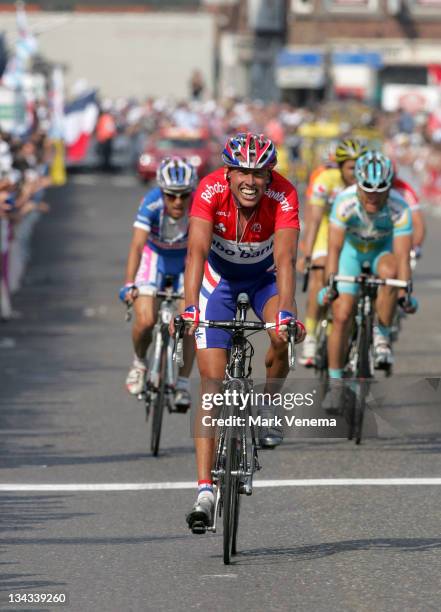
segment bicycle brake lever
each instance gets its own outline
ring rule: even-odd
[[[288,361],[290,370],[296,370],[296,356],[295,345],[296,329],[297,329],[295,320],[291,320],[288,324]]]
[[[127,307],[125,316],[125,320],[126,322],[130,322],[132,318],[133,304],[133,302],[127,304]]]
[[[183,338],[185,325],[182,317],[178,315],[174,318],[175,330],[174,346],[173,355],[173,360],[177,365],[178,367],[182,367],[184,365],[183,350]]]

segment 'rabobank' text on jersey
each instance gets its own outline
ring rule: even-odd
[[[271,269],[274,264],[273,254],[274,234],[278,229],[289,228],[300,229],[298,214],[298,199],[295,187],[278,173],[272,171],[272,180],[262,199],[256,207],[254,213],[249,219],[242,236],[238,240],[237,231],[237,208],[228,183],[225,177],[225,168],[220,168],[210,174],[201,181],[194,197],[191,212],[191,217],[197,217],[213,222],[213,238],[208,260],[216,272],[226,279],[238,279],[255,278],[260,273]]]

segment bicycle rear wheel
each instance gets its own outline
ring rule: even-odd
[[[166,358],[166,350],[167,345],[163,341],[163,345],[161,354],[160,375],[158,389],[157,389],[152,407],[153,409],[153,413],[151,435],[151,449],[153,456],[158,457],[161,434],[163,417],[165,396],[166,376],[167,359]]]
[[[240,466],[240,452],[238,446],[238,441],[237,434],[230,429],[227,434],[226,447],[226,456],[224,480],[223,511],[223,554],[224,564],[230,564],[231,556],[237,553],[237,538],[240,506],[239,505],[239,477],[237,473]]]

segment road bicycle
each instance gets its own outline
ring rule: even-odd
[[[150,448],[153,456],[158,457],[159,451],[164,410],[166,407],[169,412],[180,412],[174,403],[174,396],[177,377],[177,368],[173,359],[174,341],[169,332],[169,326],[177,311],[176,301],[182,299],[182,294],[173,291],[174,276],[166,276],[164,290],[155,292],[156,297],[160,299],[157,318],[153,331],[153,336],[149,351],[146,382],[144,391],[138,396],[139,400],[144,401],[145,405],[146,421],[151,417],[151,429]],[[131,310],[128,310],[127,320],[131,319]]]
[[[249,404],[242,410],[238,402],[224,402],[220,412],[220,418],[225,419],[230,417],[235,426],[221,425],[217,431],[215,459],[212,474],[216,492],[214,519],[213,525],[207,529],[216,533],[218,519],[222,519],[223,527],[223,560],[225,564],[230,564],[232,556],[237,555],[237,544],[241,495],[251,496],[253,489],[253,481],[254,473],[261,469],[258,458],[256,433]],[[248,295],[243,293],[238,296],[236,318],[228,321],[200,321],[198,326],[231,331],[232,335],[229,357],[222,386],[225,397],[234,398],[234,392],[250,394],[253,387],[251,362],[254,352],[249,336],[259,331],[275,328],[275,324],[245,320],[249,305]],[[288,327],[288,356],[290,369],[295,369],[295,337],[296,323],[292,320]],[[182,341],[184,330],[184,321],[178,316],[175,320],[176,338],[176,358],[178,365],[182,365]]]
[[[405,289],[407,296],[405,300],[409,301],[412,290],[412,281],[405,281],[394,279],[382,279],[373,274],[369,264],[365,263],[362,268],[362,272],[359,276],[331,275],[329,281],[329,288],[335,290],[338,282],[357,283],[359,287],[354,327],[344,371],[344,377],[352,379],[353,383],[348,383],[346,396],[347,400],[349,428],[348,429],[348,439],[354,439],[357,446],[361,442],[366,403],[369,394],[370,382],[374,377],[373,340],[373,333],[375,318],[375,311],[374,306],[378,288],[382,286],[387,286]],[[392,372],[391,364],[387,364],[384,368],[386,376],[390,376]]]

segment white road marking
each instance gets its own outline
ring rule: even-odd
[[[239,576],[236,574],[213,574],[211,575],[203,575],[199,577],[201,578],[236,578]]]
[[[156,490],[177,490],[192,489],[196,488],[196,482],[190,481],[184,482],[128,483],[96,483],[56,484],[42,484],[20,483],[0,484],[0,492],[106,492]],[[441,477],[416,477],[414,478],[357,478],[311,479],[271,480],[259,480],[254,482],[255,488],[306,487],[352,486],[441,486]]]

